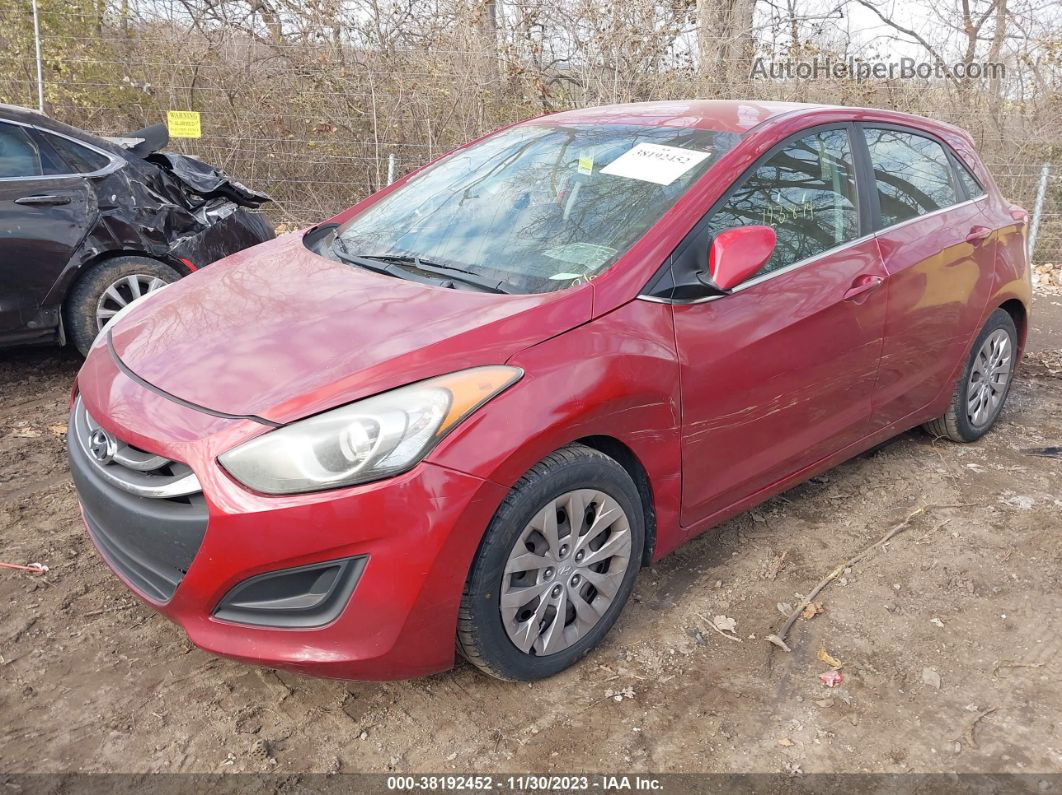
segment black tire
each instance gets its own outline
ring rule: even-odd
[[[122,278],[139,274],[156,277],[168,283],[176,282],[182,276],[176,270],[156,260],[139,256],[119,256],[93,266],[82,275],[68,295],[64,304],[64,324],[67,337],[82,355],[86,355],[98,332],[96,308],[106,289]]]
[[[635,484],[624,468],[612,458],[581,444],[573,444],[553,452],[533,467],[517,482],[496,513],[487,529],[468,577],[459,613],[457,639],[458,649],[467,660],[488,674],[504,680],[531,681],[551,676],[571,666],[592,650],[612,627],[631,593],[643,555],[645,534],[641,499]],[[552,500],[571,491],[584,488],[599,490],[616,501],[627,515],[631,533],[631,549],[626,571],[613,601],[595,625],[579,640],[564,650],[540,657],[521,651],[508,636],[501,615],[500,596],[506,563],[522,531],[537,513]]]
[[[951,403],[944,416],[924,424],[923,428],[934,437],[945,438],[955,442],[966,443],[976,441],[991,429],[1005,405],[1013,379],[1014,370],[1017,364],[1016,360],[1018,335],[1013,319],[1004,309],[996,309],[990,316],[975,340],[968,355],[966,363],[954,387]],[[1011,353],[1010,376],[1004,389],[1002,398],[985,422],[975,425],[968,415],[969,388],[971,372],[981,349],[988,337],[997,330],[1003,330],[1009,336]]]

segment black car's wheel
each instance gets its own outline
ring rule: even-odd
[[[138,256],[120,256],[93,267],[82,276],[68,295],[64,308],[64,322],[68,337],[82,354],[86,354],[97,334],[118,311],[144,295],[179,279],[180,275],[175,269],[155,260]]]
[[[952,401],[945,415],[924,425],[925,430],[935,436],[944,437],[957,442],[974,442],[990,429],[998,417],[1008,396],[1016,360],[1018,335],[1013,319],[1005,310],[998,309],[993,312],[973,344],[967,363],[955,386]]]
[[[584,445],[574,444],[554,452],[534,466],[512,489],[489,525],[468,578],[459,615],[458,648],[467,659],[490,675],[509,680],[537,680],[560,672],[587,654],[611,628],[631,593],[642,556],[645,535],[642,505],[636,485],[623,467],[613,459]]]

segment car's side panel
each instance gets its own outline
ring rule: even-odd
[[[1024,351],[1030,321],[1029,314],[1032,296],[1031,274],[1027,254],[1028,213],[1023,209],[1009,202],[994,190],[990,190],[987,201],[982,205],[987,224],[996,231],[991,242],[994,249],[994,276],[992,290],[981,325],[991,311],[1009,301],[1017,301],[1023,306],[1024,322],[1018,324],[1019,340],[1019,354]]]
[[[36,322],[39,310],[46,296],[76,250],[91,224],[96,212],[95,197],[83,178],[77,176],[0,179],[0,333],[18,330]],[[55,327],[57,318],[41,327]]]
[[[880,286],[846,300],[845,293],[863,278],[885,276],[873,240],[863,240],[822,255],[793,270],[708,303],[674,306],[677,344],[680,357],[683,401],[683,525],[691,524],[817,460],[856,441],[869,432],[868,424],[885,320],[885,292]]]
[[[875,428],[886,425],[928,405],[949,380],[957,362],[963,358],[972,335],[976,332],[993,284],[995,254],[991,239],[969,242],[965,239],[975,227],[987,228],[980,201],[972,201],[880,231],[875,237],[889,276],[886,283],[889,307],[882,360],[875,398]]]
[[[680,420],[678,366],[675,353],[671,306],[635,300],[607,315],[530,348],[511,358],[508,363],[525,369],[525,377],[515,387],[494,399],[487,409],[476,413],[427,457],[429,461],[511,487],[533,465],[554,450],[581,438],[603,436],[618,440],[633,453],[647,474],[656,511],[657,540],[653,557],[663,555],[682,541],[678,520],[680,481],[678,428]]]

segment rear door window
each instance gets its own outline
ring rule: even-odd
[[[974,198],[983,195],[985,192],[983,187],[973,174],[958,157],[955,157],[956,169],[959,181],[962,185],[966,193],[967,198]]]
[[[26,129],[20,126],[0,122],[0,178],[8,178],[40,176],[43,172],[40,151]]]
[[[866,127],[864,131],[875,178],[882,225],[886,227],[959,203],[959,194],[949,159],[943,147],[934,140],[914,133],[888,128]]]
[[[777,236],[777,246],[771,258],[756,276],[783,268],[860,237],[857,187],[850,139],[846,129],[827,129],[810,133],[786,144],[751,173],[712,216],[709,223],[713,234],[733,228],[750,225],[767,225],[773,227]]]

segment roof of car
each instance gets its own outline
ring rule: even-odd
[[[12,120],[27,123],[39,123],[41,120],[48,121],[48,117],[44,114],[36,110],[25,107],[0,103],[0,116]]]
[[[8,120],[31,125],[44,129],[57,131],[69,135],[75,135],[79,137],[88,137],[92,139],[98,137],[79,129],[72,127],[56,120],[37,110],[20,106],[0,104],[0,119]]]
[[[123,154],[125,150],[109,141],[95,134],[58,121],[34,109],[0,103],[0,120],[6,120],[34,126],[42,129],[60,133],[86,142],[115,154]]]
[[[553,123],[598,123],[676,126],[709,129],[726,132],[743,133],[776,116],[799,110],[822,107],[800,103],[734,100],[671,100],[612,105],[565,111],[547,117]]]
[[[870,118],[909,124],[918,127],[964,133],[951,125],[915,115],[885,110],[821,104],[751,100],[708,100],[693,99],[644,102],[594,107],[561,112],[545,117],[552,123],[622,124],[689,127],[742,134],[778,117],[795,115],[812,117],[816,115],[841,112],[850,118]]]

